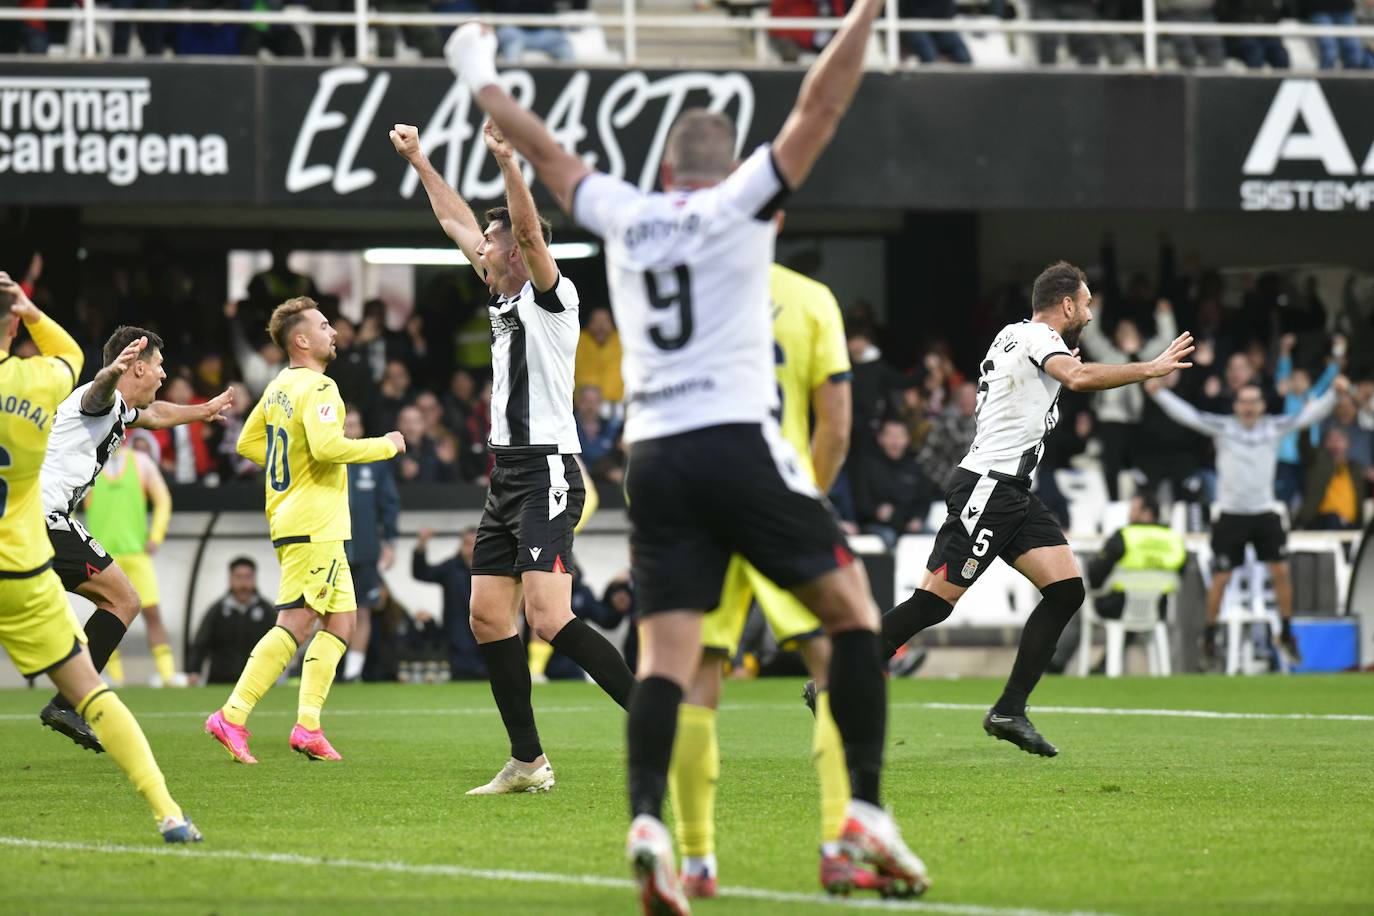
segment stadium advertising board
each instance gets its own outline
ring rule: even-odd
[[[1374,207],[1374,121],[1368,114],[1374,103],[1374,85],[1367,80],[1345,78],[1260,80],[1232,77],[1198,78],[1192,130],[1196,164],[1196,208],[1201,209],[1239,209],[1251,211],[1367,211]]]
[[[78,204],[114,201],[205,203],[239,201],[253,194],[257,169],[254,140],[257,127],[256,72],[254,67],[185,65],[173,62],[145,65],[38,64],[13,60],[0,66],[0,198],[10,202]]]

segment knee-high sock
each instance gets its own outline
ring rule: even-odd
[[[107,687],[102,686],[93,690],[76,705],[76,711],[85,718],[105,749],[124,772],[149,805],[156,819],[160,820],[168,816],[182,817],[182,811],[171,798],[167,790],[164,777],[155,760],[145,736],[135,718],[114,692]]]
[[[120,618],[107,609],[97,608],[86,622],[84,629],[87,639],[87,650],[97,673],[104,671],[111,658],[126,632],[126,626]],[[53,699],[54,704],[71,709],[71,704],[59,692]],[[123,681],[122,665],[116,678],[112,667],[111,673],[113,680]]]
[[[171,686],[176,674],[175,659],[171,646],[166,643],[152,646],[151,650],[158,673],[164,686]]]
[[[849,780],[841,738],[831,713],[829,691],[823,690],[817,693],[813,745],[813,757],[820,784],[821,843],[836,842],[840,836],[850,796]]]
[[[529,661],[528,666],[532,677],[539,677],[545,674],[548,663],[554,651],[553,647],[542,639],[531,638],[528,648]]]
[[[110,681],[117,686],[123,686],[125,679],[125,674],[120,653],[116,649],[110,653],[104,670]]]
[[[952,614],[953,606],[938,595],[922,589],[916,589],[910,598],[895,606],[882,616],[881,633],[888,656],[892,655],[918,633],[947,619]]]
[[[672,681],[658,676],[651,676],[640,682],[633,692],[627,718],[628,782],[631,817],[648,814],[661,820],[663,798],[665,794],[678,717],[678,710],[683,694],[682,688]]]
[[[886,727],[887,698],[881,639],[876,633],[865,629],[855,629],[831,635],[832,655],[829,679],[830,706],[833,718],[842,739],[852,795],[856,799],[876,805],[880,804],[879,791]]]
[[[281,626],[274,626],[259,641],[254,648],[234,689],[222,710],[225,719],[233,724],[243,725],[255,706],[289,664],[297,649],[297,643],[291,633]]]
[[[669,772],[669,793],[679,853],[684,856],[703,857],[715,854],[714,814],[716,790],[720,769],[720,758],[716,726],[717,714],[713,708],[685,704],[679,705],[677,739],[674,743]]]
[[[1049,665],[1062,632],[1083,602],[1086,590],[1081,578],[1075,577],[1050,584],[1042,590],[1042,599],[1028,618],[1022,634],[1013,668],[1003,693],[992,709],[997,713],[1006,716],[1024,716],[1028,697]]]
[[[505,639],[479,644],[487,667],[491,690],[509,737],[512,757],[526,763],[532,762],[543,754],[531,704],[531,680],[525,648],[518,635]]]
[[[578,664],[613,699],[624,708],[628,708],[630,697],[635,685],[635,679],[622,656],[603,636],[578,618],[572,618],[551,640],[552,647]]]
[[[341,659],[347,650],[347,643],[333,633],[321,629],[316,634],[307,648],[303,662],[298,704],[298,724],[312,731],[320,729],[320,716]]]

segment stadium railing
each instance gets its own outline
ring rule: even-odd
[[[0,7],[0,20],[65,21],[81,24],[79,57],[97,59],[97,26],[108,23],[177,23],[318,26],[354,26],[360,62],[372,61],[367,36],[370,25],[454,27],[470,21],[511,26],[615,29],[621,33],[621,47],[613,62],[637,66],[645,63],[638,49],[642,35],[654,31],[716,30],[752,37],[755,63],[770,63],[766,34],[773,30],[833,30],[843,21],[834,17],[774,17],[757,8],[749,15],[644,13],[638,10],[635,0],[623,0],[617,13],[594,11],[546,14],[407,13],[370,9],[365,0],[356,0],[352,12],[314,12],[297,5],[279,10],[204,10],[190,9],[142,10],[101,8],[90,2],[79,8]],[[887,0],[886,12],[875,29],[876,54],[869,55],[868,69],[894,69],[903,65],[899,37],[904,32],[949,32],[1016,35],[1115,35],[1141,38],[1144,70],[1161,70],[1159,39],[1164,36],[1273,37],[1287,40],[1332,37],[1374,39],[1374,25],[1311,25],[1288,21],[1271,24],[1160,21],[1154,0],[1142,0],[1143,16],[1139,21],[998,19],[991,17],[940,19],[900,18],[896,0]],[[1084,72],[1102,72],[1087,67]]]

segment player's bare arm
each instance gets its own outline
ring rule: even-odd
[[[507,201],[512,233],[520,249],[522,258],[536,291],[545,292],[557,283],[559,273],[557,265],[545,243],[537,209],[513,149],[489,117],[483,127],[484,141],[501,169],[507,193]]]
[[[9,311],[11,317],[17,317],[25,324],[41,354],[46,357],[55,357],[63,361],[71,371],[71,381],[75,383],[84,362],[84,356],[80,347],[65,329],[47,317],[28,297],[21,286],[11,278],[7,272],[0,271],[0,292],[10,297],[11,305]]]
[[[831,140],[859,85],[873,21],[883,9],[883,0],[857,0],[841,28],[809,70],[801,86],[797,101],[771,147],[774,160],[789,188],[796,189],[803,183],[820,155]]]
[[[470,206],[445,180],[436,170],[420,146],[417,127],[397,123],[389,133],[392,144],[398,154],[407,161],[416,172],[425,190],[436,218],[446,235],[457,244],[472,265],[477,269],[477,248],[482,239],[482,230]]]
[[[116,384],[138,358],[147,345],[147,337],[140,337],[128,345],[112,362],[97,373],[82,399],[81,408],[86,414],[101,414],[108,410],[114,403]]]
[[[495,63],[497,40],[489,28],[470,22],[456,30],[445,45],[445,55],[454,73],[466,83],[480,107],[487,113],[516,152],[532,165],[538,178],[549,189],[565,212],[571,212],[573,190],[591,170],[580,158],[567,151],[553,138],[540,118],[522,107],[497,83]]]
[[[130,426],[152,429],[162,429],[194,422],[223,422],[225,418],[223,412],[232,405],[233,396],[232,389],[227,389],[222,393],[202,404],[188,405],[179,405],[164,401],[156,401],[141,411],[137,419]]]
[[[822,492],[829,492],[843,465],[849,446],[852,410],[851,383],[847,380],[825,382],[813,390],[811,401],[815,417],[811,442],[811,454],[817,484]]]
[[[1076,356],[1068,354],[1053,354],[1045,360],[1044,371],[1074,392],[1106,390],[1166,376],[1177,370],[1191,368],[1192,364],[1187,358],[1195,348],[1191,332],[1184,332],[1174,339],[1164,351],[1150,361],[1117,365],[1081,362]]]

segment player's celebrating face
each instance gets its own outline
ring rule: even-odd
[[[510,227],[509,217],[505,208],[496,208],[485,213],[488,223],[477,248],[479,271],[491,290],[501,292],[512,279],[519,279],[521,283],[526,279],[523,259]]]
[[[1083,328],[1092,320],[1090,304],[1091,295],[1082,271],[1067,262],[1059,262],[1046,269],[1035,281],[1032,294],[1033,309],[1037,316],[1058,314],[1062,319],[1062,324],[1054,321],[1050,324],[1060,324],[1059,333],[1065,344],[1071,349],[1077,349]]]
[[[121,388],[129,405],[140,410],[147,408],[152,404],[166,376],[163,366],[163,356],[160,348],[150,345],[144,349],[125,374]],[[119,354],[123,347],[115,348],[113,354],[111,344],[115,342],[113,338],[106,344],[104,356],[106,365],[110,364]]]

